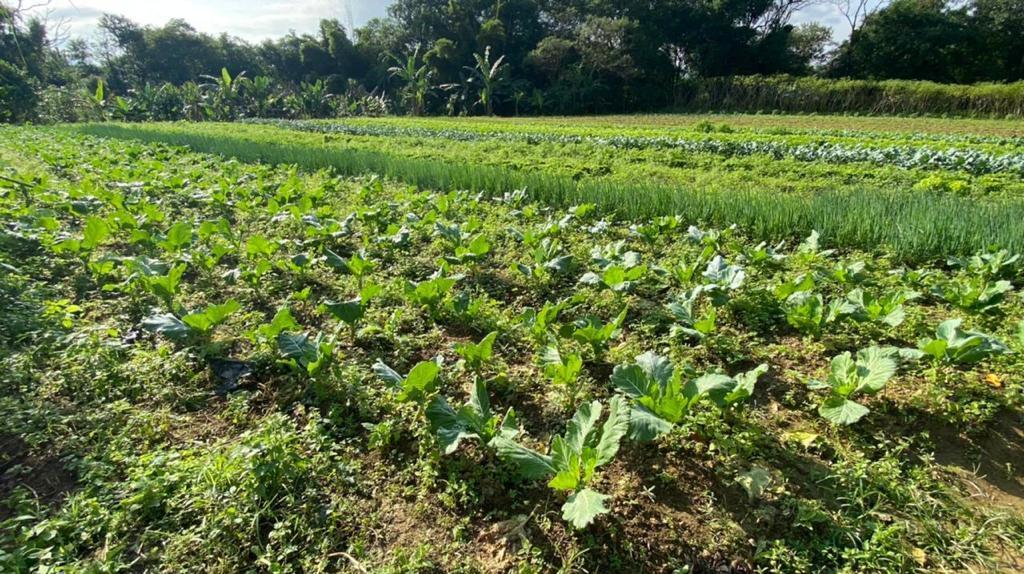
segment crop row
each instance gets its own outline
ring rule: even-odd
[[[379,174],[412,184],[435,189],[467,189],[497,196],[523,189],[532,197],[549,205],[566,207],[581,203],[594,203],[601,211],[622,217],[637,218],[678,214],[713,225],[739,224],[748,233],[763,239],[804,236],[818,228],[827,242],[844,247],[873,248],[886,245],[900,259],[920,259],[972,253],[993,244],[1019,250],[1024,243],[1018,224],[1024,217],[1024,202],[1015,199],[978,201],[949,194],[852,188],[839,191],[824,190],[805,197],[752,187],[720,190],[654,183],[593,181],[551,174],[540,170],[523,171],[479,164],[455,164],[389,154],[385,152],[329,147],[316,140],[289,140],[277,137],[272,129],[245,131],[253,126],[209,126],[182,128],[171,126],[123,126],[106,124],[81,126],[76,130],[95,135],[181,145],[242,160],[297,165],[306,169],[331,168],[344,175]]]
[[[1024,154],[996,155],[969,149],[930,150],[925,148],[904,146],[874,147],[869,145],[853,146],[823,142],[795,145],[770,141],[723,140],[708,138],[692,139],[672,137],[602,136],[508,132],[481,132],[449,129],[349,124],[338,122],[325,123],[296,120],[246,120],[250,123],[310,132],[359,136],[431,138],[465,142],[482,141],[600,145],[623,149],[644,149],[651,148],[677,150],[687,153],[710,153],[727,157],[765,155],[778,159],[789,158],[806,162],[825,162],[841,164],[862,162],[883,166],[894,166],[907,169],[934,169],[963,172],[974,175],[1008,173],[1024,177]]]

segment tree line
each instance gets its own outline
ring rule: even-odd
[[[386,16],[349,31],[337,19],[323,19],[315,33],[289,35],[255,44],[231,36],[203,34],[181,19],[159,26],[143,26],[119,15],[103,15],[96,38],[58,38],[60,32],[16,6],[0,2],[0,121],[21,121],[43,117],[68,121],[93,112],[131,119],[231,119],[238,116],[317,117],[350,113],[471,114],[565,114],[622,112],[671,108],[685,98],[695,79],[758,75],[884,80],[899,79],[949,83],[1012,82],[1024,79],[1024,0],[723,0],[396,0]],[[819,23],[792,25],[792,13],[815,1],[834,1],[851,26],[849,38],[834,44],[831,30]]]

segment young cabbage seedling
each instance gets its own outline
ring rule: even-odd
[[[553,489],[571,493],[562,507],[563,519],[579,529],[586,528],[598,515],[610,512],[605,503],[609,497],[589,488],[596,469],[612,460],[617,453],[622,439],[629,429],[629,409],[622,397],[613,397],[610,402],[609,414],[603,425],[598,427],[603,408],[599,401],[582,404],[568,424],[564,435],[555,437],[547,455],[525,447],[508,438],[499,435],[493,441],[501,458],[513,464],[524,479],[549,479],[548,484]]]
[[[461,357],[465,367],[472,372],[479,376],[485,365],[489,362],[493,355],[493,346],[498,334],[497,330],[488,334],[478,343],[460,343],[455,346],[456,353]]]
[[[849,351],[832,358],[829,378],[824,382],[814,380],[808,383],[809,388],[816,390],[827,390],[831,393],[820,405],[818,411],[820,415],[834,424],[849,425],[858,421],[870,412],[868,408],[851,399],[861,395],[872,395],[881,391],[897,370],[898,364],[889,351],[875,346],[859,351],[855,359]]]
[[[379,360],[372,367],[373,371],[396,391],[396,398],[401,402],[413,402],[422,403],[437,390],[437,381],[440,371],[440,366],[437,361],[424,361],[417,364],[404,377]]]
[[[367,284],[360,291],[359,295],[352,299],[341,302],[326,301],[321,307],[325,309],[338,319],[349,326],[350,333],[353,339],[356,339],[358,323],[364,318],[370,302],[375,297],[381,292],[381,287],[373,284]]]
[[[722,374],[708,374],[697,378],[691,368],[677,369],[668,358],[651,352],[637,356],[634,363],[616,366],[611,377],[611,384],[632,399],[630,438],[642,442],[650,441],[670,431],[675,424],[679,423],[690,408],[705,397],[720,408],[727,408],[752,396],[757,379],[767,371],[767,365],[760,365],[752,370],[733,377]],[[684,383],[684,374],[690,379]]]
[[[930,357],[935,364],[943,363],[950,364],[969,364],[976,363],[990,356],[1009,352],[1008,347],[996,338],[980,332],[961,329],[962,319],[950,319],[941,323],[936,329],[936,337],[929,339],[922,339],[919,343],[918,349],[925,355]]]
[[[434,397],[426,408],[425,415],[430,423],[442,452],[446,455],[454,453],[464,439],[475,439],[488,446],[493,447],[495,438],[499,436],[507,440],[514,440],[518,433],[517,422],[514,409],[509,408],[504,417],[492,413],[485,381],[479,377],[474,384],[468,403],[456,410],[440,394]]]

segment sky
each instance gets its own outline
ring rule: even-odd
[[[122,15],[144,25],[162,25],[172,18],[183,18],[199,31],[215,34],[225,32],[252,42],[283,36],[293,30],[298,33],[315,32],[320,19],[334,17],[347,26],[348,20],[346,5],[350,6],[352,22],[359,27],[371,18],[384,16],[389,1],[383,0],[178,0],[158,2],[151,0],[50,0],[47,7],[36,9],[37,13],[48,12],[51,21],[64,20],[72,37],[90,37],[95,33],[97,20],[105,13]],[[847,33],[845,23],[832,5],[818,4],[805,9],[794,16],[793,23],[818,21],[834,27],[834,40],[842,40]],[[46,0],[34,0],[42,4]]]

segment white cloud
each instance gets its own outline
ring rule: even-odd
[[[352,19],[357,27],[372,18],[384,15],[388,1],[359,0],[301,0],[295,1],[273,0],[268,1],[244,0],[190,0],[167,2],[124,0],[52,0],[48,7],[36,10],[40,14],[48,12],[51,20],[63,19],[67,22],[72,36],[88,36],[95,32],[97,22],[103,13],[122,15],[144,25],[162,25],[172,18],[183,18],[199,31],[214,34],[225,32],[253,42],[282,36],[292,30],[301,33],[315,31],[321,18],[335,18],[347,24],[346,3],[351,6]]]
[[[122,15],[145,25],[162,25],[172,18],[181,18],[200,31],[212,34],[224,32],[254,42],[282,36],[293,30],[299,33],[314,32],[321,18],[336,18],[346,25],[348,20],[346,5],[350,6],[353,22],[359,27],[371,18],[384,16],[390,0],[206,0],[148,1],[128,0],[51,0],[48,7],[37,10],[38,14],[50,11],[50,18],[66,20],[71,36],[91,36],[96,30],[96,25],[101,15],[107,13]],[[825,4],[813,4],[794,15],[793,24],[814,21],[821,22],[833,28],[835,41],[842,41],[848,34],[847,25],[833,5]]]

